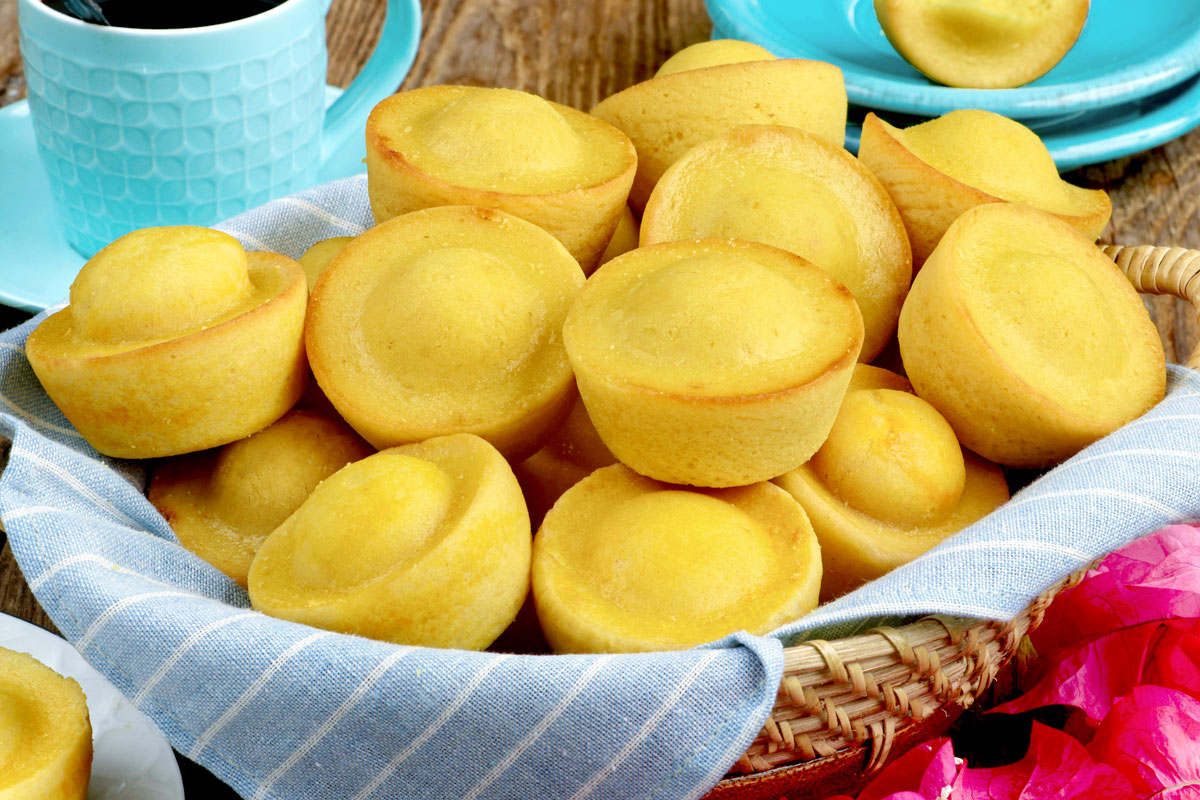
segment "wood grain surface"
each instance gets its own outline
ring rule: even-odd
[[[552,100],[587,110],[603,97],[647,77],[676,49],[707,38],[711,28],[701,0],[423,0],[423,28],[419,53],[404,88],[444,83],[497,86],[536,92]],[[1171,244],[1200,249],[1200,130],[1150,151],[1077,171],[1066,178],[1083,186],[1104,188],[1113,198],[1114,214],[1102,242]],[[329,83],[346,86],[369,56],[384,19],[384,0],[334,0],[327,26]],[[23,98],[25,88],[18,47],[16,0],[0,0],[0,106]],[[1162,336],[1170,361],[1183,358],[1198,338],[1197,323],[1186,303],[1165,298],[1146,299]],[[53,629],[53,625],[35,603],[6,544],[0,552],[0,610]],[[190,796],[219,798],[235,796],[199,769],[183,763]],[[6,328],[27,318],[20,312],[0,307],[0,326]]]

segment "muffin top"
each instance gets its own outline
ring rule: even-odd
[[[761,634],[812,609],[821,572],[818,545],[804,511],[786,492],[766,482],[732,489],[693,490],[653,481],[618,463],[596,471],[566,492],[548,513],[535,541],[534,586],[540,613],[567,627],[566,639],[587,642],[587,649],[642,650],[696,645],[742,628]]]
[[[507,89],[454,86],[432,86],[400,93],[378,103],[367,121],[367,135],[383,152],[446,183],[498,193],[530,195],[566,192],[601,184],[625,172],[637,157],[627,137],[609,124],[587,114],[528,93]]]
[[[651,195],[641,223],[642,244],[703,237],[727,237],[773,245],[806,258],[847,286],[862,309],[866,331],[862,355],[865,361],[875,357],[891,336],[912,275],[911,251],[901,218],[885,189],[865,167],[843,149],[802,130],[780,126],[744,126],[695,147],[666,171]]]
[[[657,391],[718,397],[772,393],[807,384],[848,358],[855,358],[862,343],[862,319],[857,306],[845,287],[802,258],[769,246],[729,240],[708,239],[665,243],[632,251],[606,264],[590,279],[564,325],[564,339],[573,362],[616,380]]]
[[[561,336],[562,323],[584,280],[581,268],[560,243],[539,227],[498,210],[448,205],[410,213],[379,224],[346,246],[322,275],[312,295],[306,329],[307,350],[317,380],[337,409],[370,443],[382,447],[454,432],[475,432],[486,437],[569,389],[572,377]]]
[[[719,65],[752,61],[775,60],[774,56],[766,49],[754,43],[733,39],[716,39],[702,42],[691,45],[677,52],[665,61],[656,73],[655,77]]]
[[[935,256],[973,324],[973,331],[1003,363],[1015,381],[1059,406],[1089,418],[1104,417],[1134,402],[1130,386],[1162,381],[1164,358],[1160,339],[1136,291],[1100,250],[1067,223],[1025,206],[989,204],[968,211],[952,226]]]
[[[316,485],[342,467],[374,452],[344,422],[305,410],[293,409],[267,428],[225,446],[167,460],[155,470],[147,495],[169,522],[182,544],[244,586],[256,547],[304,502]]]
[[[512,621],[528,590],[531,530],[519,486],[503,456],[481,437],[458,433],[385,450],[348,465],[321,482],[303,504],[264,541],[250,567],[249,592],[253,607],[265,613],[329,629],[400,643],[471,649],[487,647]]]
[[[955,110],[941,117],[901,130],[883,123],[886,130],[915,156],[936,169],[967,185],[1004,200],[1033,206],[1052,213],[1067,215],[1084,215],[1107,203],[1105,192],[1075,186],[1061,179],[1052,157],[1038,135],[1021,123],[992,112],[974,109]]]
[[[238,241],[227,234],[207,228],[192,226],[144,228],[124,235],[101,250],[86,263],[71,286],[69,307],[47,319],[38,335],[41,344],[64,356],[99,355],[124,352],[213,328],[272,300],[304,275],[295,262],[273,254],[247,253]]]
[[[914,395],[890,389],[848,391],[829,437],[809,463],[837,498],[879,520],[898,526],[916,526],[941,520],[954,508],[961,496],[966,476],[961,448],[951,427],[932,406]]]

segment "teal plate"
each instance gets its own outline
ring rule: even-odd
[[[1054,69],[1036,81],[1016,89],[979,90],[950,88],[932,83],[897,54],[880,29],[871,0],[705,0],[714,25],[714,38],[738,38],[761,44],[777,56],[809,58],[836,63],[843,71],[850,104],[929,117],[960,108],[982,108],[1016,118],[1027,119],[1105,108],[1152,96],[1200,72],[1200,0],[1092,0],[1090,15],[1075,46]]]
[[[1200,76],[1196,76],[1159,94],[1112,108],[1077,112],[1056,117],[1024,121],[1043,139],[1060,171],[1101,162],[1147,150],[1184,134],[1200,125]],[[857,153],[865,109],[851,107],[845,148]],[[879,115],[892,124],[904,127],[921,122],[922,118],[883,112]]]
[[[38,155],[28,104],[23,100],[0,109],[0,185],[21,189],[0,191],[0,303],[35,312],[66,298],[69,286],[86,260],[68,244],[57,217],[50,186]],[[365,143],[361,136],[352,137],[323,164],[319,173],[319,182],[326,182],[364,171]],[[343,91],[335,87],[326,87],[326,105],[330,105]]]

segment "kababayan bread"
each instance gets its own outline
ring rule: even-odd
[[[919,269],[948,228],[963,212],[980,204],[1007,202],[1028,205],[1058,216],[1093,241],[1100,236],[1111,215],[1111,200],[1103,190],[1084,189],[1063,181],[1046,146],[1034,132],[1017,121],[983,110],[959,110],[903,130],[892,126],[870,113],[865,118],[858,157],[885,186],[901,215],[911,241],[914,267]]]
[[[531,530],[520,488],[505,459],[490,445],[474,435],[458,434],[386,450],[344,467],[321,483],[304,502],[261,546],[248,574],[252,606],[266,614],[326,629],[404,644],[479,650],[489,645],[515,618],[529,589]]]
[[[558,238],[586,272],[592,270],[612,235],[624,208],[636,167],[636,152],[626,135],[601,119],[528,93],[506,89],[459,86],[433,86],[402,92],[379,102],[366,123],[368,193],[377,223],[422,208],[446,205],[469,205],[498,208],[535,224]]]
[[[691,45],[679,51],[666,60],[655,73],[655,77],[681,72],[726,64],[775,60],[775,56],[771,52],[759,45],[747,41],[732,39],[715,39],[701,42]]]
[[[639,223],[630,208],[626,206],[615,230],[600,258],[598,266],[616,257],[636,248],[639,240]]]
[[[911,383],[903,376],[886,368],[879,366],[859,363],[855,366],[848,385],[847,392],[861,389],[890,389],[905,392],[912,392]]]
[[[121,237],[88,260],[70,287],[70,305],[43,321],[27,340],[26,353],[37,377],[63,413],[95,449],[107,456],[138,458],[168,456],[218,446],[244,437],[271,424],[293,406],[303,390],[307,372],[302,335],[307,295],[304,272],[294,260],[271,253],[246,252],[234,237],[206,228],[184,226],[141,229]]]
[[[323,274],[312,294],[306,328],[309,360],[319,385],[342,417],[378,449],[459,432],[479,434],[515,460],[533,453],[565,418],[575,398],[573,377],[561,336],[562,324],[585,279],[579,265],[555,238],[534,225],[497,209],[445,206],[415,212],[380,223],[345,246]]]
[[[897,336],[906,372],[918,395],[932,404],[949,421],[963,445],[993,461],[1010,466],[1036,468],[1053,465],[1147,411],[1165,395],[1165,359],[1160,337],[1141,299],[1120,270],[1074,227],[1037,209],[1013,204],[987,204],[968,211],[952,225],[915,280],[901,315]]]
[[[317,242],[308,248],[297,261],[305,271],[309,292],[313,289],[320,275],[329,265],[332,260],[354,237],[342,236],[328,238]]]
[[[825,438],[833,422],[863,340],[862,314],[848,290],[824,271],[792,253],[763,244],[721,239],[667,242],[634,250],[602,266],[590,279],[566,319],[562,334],[587,412],[603,442],[618,459],[640,473],[662,481],[713,487],[744,485],[772,478],[805,462]]]
[[[595,470],[616,463],[616,459],[600,439],[582,403],[576,402],[565,422],[537,452],[514,466],[514,472],[522,486],[535,528],[549,509],[565,491]]]
[[[1008,488],[1001,469],[962,449],[950,425],[930,404],[911,393],[901,375],[859,364],[828,438],[810,461],[774,481],[791,494],[807,512],[821,546],[823,561],[822,600],[830,600],[907,562],[988,513],[1008,499]]]
[[[547,515],[534,541],[533,590],[538,613],[548,644],[557,652],[629,652],[689,648],[742,629],[760,635],[815,609],[822,568],[818,543],[803,509],[786,492],[769,483],[717,490],[691,490],[654,481],[618,464],[598,470],[567,491]]]
[[[92,730],[85,696],[77,681],[59,674],[27,654],[0,647],[0,797],[4,800],[84,800],[88,792],[93,757]]]
[[[320,276],[328,267],[334,258],[354,237],[331,237],[317,242],[308,248],[298,260],[305,273],[310,294]],[[331,418],[340,418],[340,415],[322,391],[310,370],[303,395],[297,403],[297,407]]]
[[[776,59],[764,50],[761,60],[747,60],[745,49],[727,44],[700,43],[678,53],[670,59],[686,69],[659,74],[608,97],[591,111],[627,134],[637,149],[637,170],[628,201],[635,211],[642,211],[657,181],[668,167],[694,146],[743,124],[784,125],[804,129],[840,148],[844,143],[848,100],[840,68],[825,62],[795,59]]]
[[[860,360],[872,361],[892,335],[912,274],[911,254],[905,227],[889,195],[876,178],[844,149],[805,131],[781,126],[744,126],[696,146],[666,170],[650,197],[641,222],[641,244],[706,237],[732,238],[766,243],[798,254],[826,271],[850,290],[863,314],[865,334]]]
[[[244,587],[250,566],[259,545],[305,500],[318,483],[341,468],[374,452],[346,423],[303,410],[292,410],[266,429],[224,447],[165,460],[156,470],[149,485],[148,497],[172,527],[182,544]]]
[[[952,87],[991,89],[1018,87],[1037,79],[1056,66],[1076,42],[1088,15],[1089,0],[875,0],[874,5],[879,23],[888,39],[903,58],[931,79]]]

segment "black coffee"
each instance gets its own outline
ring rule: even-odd
[[[172,29],[210,26],[235,21],[259,14],[280,4],[284,0],[96,0],[106,19],[112,26],[148,29]],[[63,0],[43,0],[46,6],[73,17]]]

